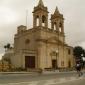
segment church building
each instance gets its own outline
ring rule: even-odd
[[[38,68],[45,70],[43,69],[50,68],[56,68],[54,69],[63,68],[70,68],[74,66],[74,60],[73,51],[73,47],[70,46],[66,44],[65,40],[64,25],[64,19],[63,14],[60,13],[57,7],[56,8],[53,14],[52,13],[50,18],[51,24],[51,28],[48,27],[48,13],[49,15],[48,9],[44,4],[42,0],[39,0],[38,6],[34,7],[32,14],[33,12],[33,27],[29,29],[25,26],[21,25],[18,27],[17,28],[17,32],[14,37],[14,46],[13,51],[14,51],[11,57],[10,56],[11,64],[16,68],[27,68],[40,69]],[[3,56],[3,58],[6,58],[6,56]]]

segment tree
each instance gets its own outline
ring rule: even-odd
[[[8,44],[4,46],[5,50],[6,52],[6,50],[11,48],[11,44],[9,42]]]
[[[7,45],[7,49],[11,48],[11,46],[9,42]]]
[[[85,57],[85,50],[83,48],[83,57]]]
[[[76,46],[75,48],[74,46],[73,53],[75,57],[76,63],[79,63],[80,62],[83,68],[84,64],[83,58],[85,54],[85,50],[80,46]]]
[[[81,56],[83,53],[84,52],[82,47],[80,46],[76,46],[75,48],[74,46],[73,53],[76,58],[81,58]]]

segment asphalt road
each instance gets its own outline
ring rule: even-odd
[[[10,84],[8,83],[11,83],[10,85],[16,85],[14,84],[13,83],[15,83],[19,85],[49,85],[50,84],[51,85],[52,82],[52,85],[85,85],[85,82],[84,75],[82,79],[79,79],[78,75],[74,72],[70,72],[72,73],[61,73],[47,74],[0,74],[0,85],[5,85],[3,84],[8,85]],[[33,84],[27,84],[25,83],[29,83],[30,82]],[[69,80],[71,79],[70,78],[74,80],[70,81]],[[57,82],[61,82],[62,83],[57,83]],[[62,81],[59,80],[60,78],[61,80]],[[45,84],[46,81],[47,84]],[[64,82],[65,81],[67,82]],[[78,83],[79,82],[81,83]],[[38,83],[40,84],[37,84]],[[56,83],[58,84],[55,84]]]
[[[79,78],[81,79],[70,81],[65,82],[58,84],[53,84],[56,85],[85,85],[85,78],[81,78],[83,79]]]

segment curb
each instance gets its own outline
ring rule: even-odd
[[[35,74],[35,72],[0,72],[0,74]]]

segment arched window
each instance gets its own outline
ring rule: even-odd
[[[59,32],[62,32],[62,23],[59,23]]]
[[[39,16],[37,16],[36,19],[36,26],[39,26]]]
[[[25,42],[26,45],[30,43],[30,40],[28,39],[26,39]]]
[[[45,24],[46,20],[46,18],[43,14],[42,19],[42,26],[45,26],[46,22]]]
[[[71,50],[69,48],[68,50],[68,54],[70,55],[71,54]]]
[[[54,30],[56,30],[56,22],[54,22]]]

